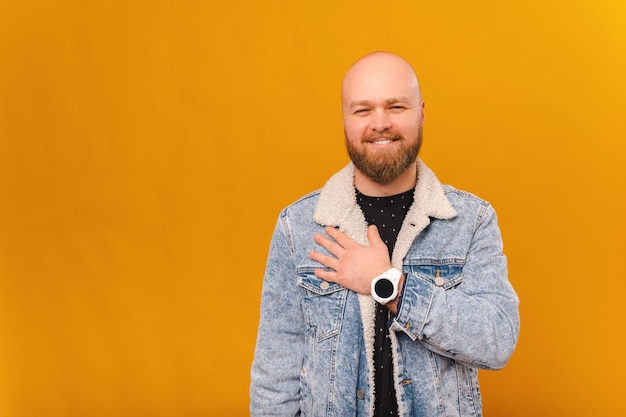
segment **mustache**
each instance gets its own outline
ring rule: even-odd
[[[370,135],[363,137],[363,142],[373,142],[379,140],[402,140],[403,136],[399,134],[395,133],[383,132],[382,133],[378,133]]]

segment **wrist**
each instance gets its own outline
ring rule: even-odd
[[[386,305],[386,306],[391,313],[395,316],[397,315],[398,308],[399,308],[403,292],[406,275],[403,273],[399,281],[398,286],[398,292],[396,297]]]
[[[398,289],[400,281],[403,275],[401,271],[395,268],[390,268],[373,279],[371,283],[371,295],[379,304],[385,305],[397,298],[399,292]]]

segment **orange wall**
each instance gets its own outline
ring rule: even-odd
[[[510,277],[521,297],[522,333],[517,350],[505,371],[482,374],[486,416],[615,416],[622,412],[625,275],[623,271],[626,156],[626,6],[623,1],[561,0],[455,2],[396,1],[384,6],[378,1],[261,2],[61,0],[2,0],[0,8],[0,417],[79,416],[246,416],[248,373],[254,346],[262,272],[271,231],[280,207],[318,186],[345,163],[339,105],[339,84],[346,67],[366,52],[383,49],[399,53],[413,63],[421,77],[427,112],[423,157],[444,181],[474,192],[491,201],[498,211],[510,265]]]

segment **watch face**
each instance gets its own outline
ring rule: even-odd
[[[393,284],[392,284],[391,280],[387,279],[379,279],[375,284],[375,292],[377,296],[384,299],[392,296],[394,288]]]

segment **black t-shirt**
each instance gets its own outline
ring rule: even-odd
[[[388,325],[389,314],[387,307],[376,303],[374,354],[375,411],[374,416],[397,416],[398,412],[393,373],[393,366],[391,344]],[[369,197],[356,190],[357,201],[363,212],[368,225],[376,225],[382,239],[386,244],[391,257],[396,240],[403,221],[414,199],[414,189],[397,195],[386,197]]]

